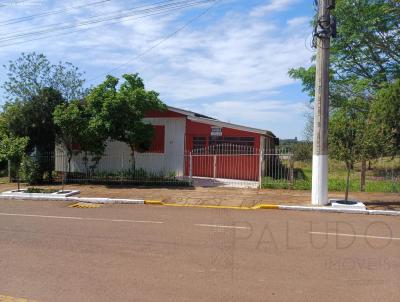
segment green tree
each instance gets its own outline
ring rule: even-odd
[[[306,141],[302,141],[297,143],[292,146],[292,151],[294,156],[294,160],[297,161],[311,162],[312,158],[312,145],[310,142]]]
[[[360,86],[358,87],[373,95],[376,91],[382,87],[382,83],[390,82],[400,77],[400,2],[388,0],[337,0],[336,7],[333,12],[337,19],[339,33],[338,37],[332,40],[332,58],[331,63],[334,71],[336,71],[338,78],[348,80],[356,80]]]
[[[30,140],[28,148],[31,152],[35,149],[40,152],[50,152],[54,151],[54,145],[56,134],[56,128],[55,128],[52,115],[55,107],[65,102],[60,93],[52,88],[43,88],[35,95],[24,101],[9,102],[5,104],[3,114],[5,121],[10,132],[17,136],[28,136]]]
[[[20,189],[19,172],[19,167],[22,159],[25,154],[25,150],[27,146],[29,141],[29,137],[17,137],[9,134],[5,132],[3,126],[0,132],[0,160],[8,160],[15,164],[16,168],[17,178],[17,186],[18,190]]]
[[[367,148],[365,143],[367,131],[364,129],[368,128],[368,110],[365,110],[365,105],[363,100],[352,100],[343,105],[332,113],[329,126],[329,144],[330,156],[333,158],[344,162],[346,166],[347,172],[345,199],[347,202],[349,187],[350,175],[355,163],[359,161],[365,157],[366,148]]]
[[[79,69],[69,62],[59,62],[53,65],[44,54],[39,54],[32,52],[30,53],[22,53],[20,57],[13,61],[9,61],[8,65],[3,65],[7,72],[6,74],[8,78],[2,86],[5,92],[5,96],[8,101],[12,101],[16,99],[24,101],[29,99],[38,94],[44,87],[52,88],[60,92],[63,98],[69,101],[75,99],[79,99],[86,95],[87,91],[84,87],[83,73],[79,71]]]
[[[125,142],[131,149],[133,168],[135,168],[135,164],[134,157],[135,151],[142,152],[148,150],[151,144],[154,130],[152,125],[143,121],[146,113],[152,110],[163,110],[167,107],[159,100],[158,95],[155,91],[147,91],[141,78],[136,74],[123,74],[124,81],[118,88],[118,79],[109,75],[104,82],[91,90],[87,98],[87,103],[88,109],[95,118],[92,121],[93,128],[99,133],[106,133],[110,139]]]
[[[332,39],[330,75],[330,90],[329,95],[331,108],[335,109],[346,105],[348,100],[365,99],[364,105],[368,108],[375,95],[382,87],[400,77],[400,5],[399,1],[377,0],[337,0],[335,9],[333,13],[337,20],[339,37]],[[303,67],[289,70],[289,76],[302,81],[304,91],[308,93],[312,103],[314,99],[315,79],[315,64],[307,68]],[[367,147],[362,151],[364,158],[362,163],[361,184],[365,183],[365,161],[376,153],[374,148]],[[312,62],[316,59],[313,55]]]
[[[99,117],[91,114],[86,105],[86,101],[75,100],[67,104],[62,104],[56,107],[53,114],[54,118],[54,124],[58,127],[59,131],[57,138],[57,142],[63,146],[63,150],[66,150],[67,161],[68,165],[68,172],[71,172],[71,160],[73,156],[83,152],[84,156],[85,164],[87,166],[90,158],[97,164],[104,152],[107,135],[106,131],[98,131],[103,129],[99,125]]]
[[[372,120],[373,128],[373,136],[371,140],[379,141],[379,144],[381,153],[393,156],[400,153],[400,78],[398,80],[379,91],[371,105],[370,119]]]
[[[39,173],[43,175],[46,171],[50,181],[53,168],[52,162],[50,159],[51,154],[54,152],[57,129],[54,124],[52,114],[56,106],[65,102],[59,92],[52,88],[43,88],[35,95],[24,101],[19,100],[6,103],[2,115],[8,131],[13,135],[19,137],[29,137],[29,143],[27,147],[27,152],[30,153],[34,151],[37,156],[37,160],[39,164]]]
[[[336,9],[332,11],[337,20],[338,28],[338,36],[332,40],[330,70],[330,102],[333,107],[340,107],[342,102],[350,98],[361,97],[371,100],[373,95],[388,82],[400,77],[400,5],[399,1],[377,0],[336,0]],[[314,97],[315,79],[315,65],[289,70],[289,76],[302,81],[304,91],[308,93],[312,102]],[[312,63],[316,57],[312,56]]]

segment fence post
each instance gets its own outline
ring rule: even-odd
[[[263,155],[263,150],[259,149],[259,187],[261,190],[262,186],[262,171]]]
[[[216,176],[216,169],[217,171],[216,167],[217,169],[216,162],[216,155],[214,155],[213,158],[213,177],[215,180]]]
[[[122,152],[121,155],[121,177],[120,181],[121,185],[123,184],[124,176],[124,152]]]
[[[189,152],[189,177],[191,182],[192,182],[193,172],[193,163],[192,152]]]
[[[62,187],[61,191],[64,192],[65,178],[65,158],[64,153],[62,150],[58,156],[59,161],[60,160],[59,164],[61,167],[61,185]],[[55,159],[57,163],[57,154],[55,154]],[[61,160],[60,158],[61,156]]]
[[[8,173],[9,183],[13,182],[12,181],[11,170],[11,160],[8,160]]]
[[[294,183],[294,163],[293,154],[290,154],[290,180],[291,188],[293,187]]]

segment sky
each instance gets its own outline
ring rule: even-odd
[[[313,51],[310,47],[310,21],[314,12],[312,0],[135,0],[83,0],[79,1],[43,0],[0,0],[0,84],[6,79],[6,70],[1,65],[18,58],[21,52],[32,52],[43,53],[53,62],[70,62],[84,72],[88,87],[102,82],[108,73],[118,77],[126,73],[138,73],[143,78],[146,88],[160,92],[160,99],[168,105],[197,112],[229,122],[272,131],[278,138],[303,138],[309,98],[302,90],[301,84],[288,77],[288,69],[309,65]],[[102,22],[87,24],[88,20],[102,20]]]

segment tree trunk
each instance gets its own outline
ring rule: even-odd
[[[69,155],[68,158],[68,173],[72,172],[71,171],[71,165],[72,155]]]
[[[66,172],[62,171],[62,176],[61,174],[62,180],[62,190],[60,191],[64,192],[65,178],[65,173]]]
[[[20,184],[19,169],[19,165],[16,165],[16,169],[17,183],[17,191],[21,190],[20,189]]]
[[[348,201],[349,185],[350,179],[351,165],[347,165],[347,177],[346,184],[345,197],[345,201]]]
[[[368,161],[368,170],[372,170],[372,166],[371,161]]]
[[[9,183],[13,182],[12,181],[11,168],[11,160],[8,160],[8,173]]]
[[[366,161],[364,158],[361,163],[361,167],[360,184],[360,190],[361,192],[365,192],[366,178]]]

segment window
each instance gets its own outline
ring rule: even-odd
[[[216,137],[210,136],[210,150],[213,150],[213,153],[218,154],[250,154],[254,153],[254,149],[255,137]]]
[[[148,152],[155,153],[164,153],[165,137],[165,127],[163,126],[157,125],[152,127],[154,127],[154,135],[152,144]]]
[[[206,147],[206,137],[193,137],[193,150],[198,150]]]

